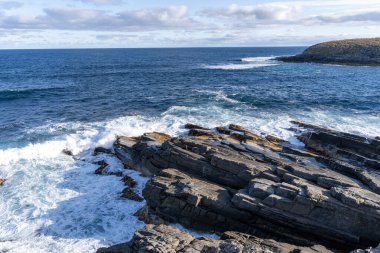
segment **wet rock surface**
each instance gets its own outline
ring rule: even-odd
[[[152,178],[143,191],[147,206],[137,215],[147,223],[153,223],[135,234],[130,242],[102,252],[330,252],[346,252],[359,248],[376,247],[380,241],[380,141],[327,129],[300,122],[293,122],[298,139],[304,143],[304,147],[295,146],[274,136],[264,136],[253,133],[238,125],[232,125],[209,130],[190,125],[189,136],[172,137],[158,132],[147,133],[139,137],[119,137],[114,145],[115,153],[126,167],[131,167]],[[164,224],[179,223],[187,227],[209,232],[223,234],[221,241],[208,238],[196,239]]]
[[[197,125],[189,123],[187,123],[186,125],[185,123],[185,128],[188,129],[197,129],[210,130],[210,129]]]
[[[122,191],[122,193],[121,197],[128,199],[133,201],[142,202],[144,199],[132,190],[131,188],[127,187]]]
[[[105,160],[100,160],[102,161],[98,161],[96,164],[100,166],[95,170],[95,174],[99,175],[103,174],[105,170],[109,165]]]
[[[73,152],[71,150],[67,149],[63,149],[62,152],[64,154],[70,156],[74,156]]]
[[[122,180],[126,186],[128,186],[130,188],[134,188],[137,184],[137,183],[134,179],[127,175],[125,175],[122,179]]]
[[[112,154],[112,150],[110,149],[109,149],[102,147],[96,147],[94,150],[94,155],[97,155],[102,153],[107,154]]]

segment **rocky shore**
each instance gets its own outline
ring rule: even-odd
[[[159,132],[147,133],[138,137],[118,137],[113,148],[116,156],[122,161],[126,168],[132,168],[151,178],[142,193],[147,205],[135,215],[147,224],[145,228],[136,232],[131,241],[108,248],[99,249],[98,253],[113,252],[131,253],[136,252],[280,252],[345,252],[377,246],[380,242],[380,140],[339,132],[300,122],[293,122],[296,136],[304,145],[295,145],[271,135],[258,135],[238,125],[209,129],[191,124],[186,125],[190,135],[174,137]],[[171,226],[172,223],[181,223],[184,227],[221,235],[220,239],[204,238],[196,238]],[[124,197],[137,201],[143,200],[133,190],[135,183],[131,178],[123,178],[127,187],[123,192]],[[371,252],[371,250],[358,250],[355,252]]]
[[[302,54],[286,57],[278,57],[277,60],[288,62],[309,62],[333,64],[352,65],[357,65],[380,66],[380,38],[375,38],[373,39],[355,39],[334,41],[326,42],[314,45],[306,49]]]

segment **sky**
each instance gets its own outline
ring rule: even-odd
[[[124,48],[157,47],[191,47],[290,46],[306,46],[328,40],[351,38],[380,37],[380,0],[258,0],[254,1],[240,0],[233,1],[219,0],[193,0],[189,1],[179,0],[54,0],[0,0],[0,49],[25,48]]]

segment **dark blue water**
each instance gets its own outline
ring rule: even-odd
[[[213,94],[198,92],[203,90],[223,92],[226,96],[256,110],[274,111],[315,110],[325,110],[340,114],[370,114],[378,116],[380,111],[380,68],[372,67],[347,67],[313,64],[300,64],[280,63],[274,66],[229,70],[204,68],[208,66],[235,64],[244,64],[240,59],[248,57],[287,55],[301,52],[304,48],[192,48],[188,49],[103,49],[81,50],[18,50],[0,51],[0,139],[4,142],[13,142],[21,137],[23,130],[43,125],[49,122],[54,123],[72,121],[89,122],[109,119],[134,113],[146,115],[158,115],[173,106],[189,106],[214,103]],[[229,108],[237,105],[226,104],[220,101],[219,106]]]
[[[139,182],[137,189],[141,191],[146,180],[133,171],[124,170],[122,164],[113,157],[107,155],[96,157],[92,155],[93,148],[100,145],[110,147],[117,135],[136,136],[148,131],[160,131],[172,134],[181,134],[185,132],[183,125],[188,122],[198,123],[208,127],[237,123],[259,133],[266,132],[294,142],[294,134],[289,130],[291,120],[300,120],[366,136],[380,136],[380,68],[310,64],[297,64],[277,62],[271,57],[300,53],[304,48],[190,48],[186,49],[102,49],[80,50],[12,50],[0,51],[0,178],[7,178],[6,184],[0,188],[0,251],[16,253],[31,252],[95,252],[98,247],[129,241],[135,230],[145,225],[132,215],[144,204],[120,199],[119,194],[123,188],[122,182],[116,177],[99,176],[94,174],[96,168],[95,161],[105,158],[111,169],[128,174]],[[62,149],[69,149],[77,156],[77,160],[63,154]]]

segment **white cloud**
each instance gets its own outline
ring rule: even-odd
[[[84,2],[82,3],[98,4],[118,4],[122,3],[122,0],[75,0],[77,1]]]
[[[188,15],[188,10],[187,6],[173,6],[168,8],[156,9],[146,9],[135,11],[130,11],[119,13],[120,18],[130,25],[143,26],[153,26],[168,27],[189,26],[192,22]]]
[[[355,22],[380,22],[380,10],[378,11],[369,11],[350,14],[340,15],[338,14],[322,15],[315,16],[311,18],[309,19],[319,21],[323,23],[334,23]]]
[[[46,0],[30,1],[23,0],[5,1],[0,1],[0,46],[28,44],[32,41],[37,46],[39,42],[53,45],[68,44],[73,45],[77,44],[91,46],[97,45],[108,46],[189,46],[282,45],[299,45],[331,39],[355,37],[380,37],[380,4],[379,0],[328,0],[324,1],[310,0],[277,0],[271,1],[265,0],[249,1],[256,4],[238,4],[246,1],[238,0],[232,5],[226,5],[210,1],[203,4],[200,0],[188,1],[187,5],[173,6],[165,6],[165,2],[117,0],[80,0],[50,1]],[[26,34],[33,34],[30,38],[22,37]],[[208,9],[204,7],[207,3]]]
[[[226,8],[212,9],[208,9],[203,12],[206,15],[214,17],[219,17],[233,19],[253,20],[260,21],[269,21],[273,22],[278,21],[288,21],[294,19],[297,14],[301,9],[296,5],[277,4],[249,5],[239,5],[233,4]]]
[[[188,16],[188,8],[185,6],[170,6],[172,7],[153,9],[144,9],[133,11],[126,11],[115,13],[110,13],[102,10],[70,8],[46,8],[43,15],[35,16],[26,16],[18,15],[0,17],[0,27],[11,29],[47,29],[70,30],[130,30],[139,29],[148,30],[171,29],[190,27],[195,22]]]
[[[371,9],[366,5],[358,6],[358,1],[349,1],[345,2],[337,0],[335,1],[328,1],[324,2],[308,1],[279,2],[275,3],[252,5],[241,5],[233,4],[223,8],[209,8],[202,11],[200,15],[204,17],[210,18],[217,24],[226,29],[247,29],[263,27],[270,29],[274,27],[283,27],[288,30],[290,26],[313,27],[320,25],[325,25],[347,23],[358,27],[362,25],[375,24],[380,24],[380,3],[371,5]]]

